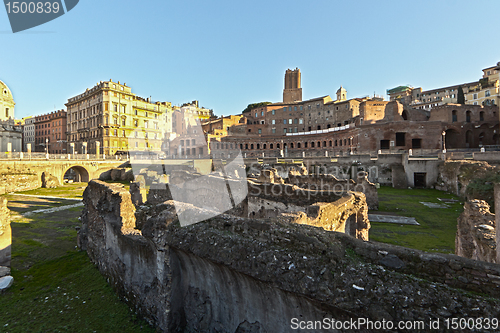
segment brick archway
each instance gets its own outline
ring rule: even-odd
[[[72,177],[75,182],[89,182],[90,180],[90,176],[89,172],[85,167],[77,165],[69,167],[64,173],[63,176],[63,182],[65,177]]]

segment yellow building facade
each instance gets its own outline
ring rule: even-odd
[[[479,105],[489,106],[490,105],[500,105],[500,95],[499,91],[500,85],[500,62],[498,62],[496,66],[489,67],[482,70],[483,72],[483,77],[479,81],[477,85],[471,87],[465,92],[466,104]]]
[[[68,116],[67,124],[68,148],[70,153],[111,154],[144,151],[161,152],[163,141],[172,131],[172,106],[170,102],[153,102],[148,98],[143,98],[132,93],[131,88],[124,83],[110,81],[102,81],[92,88],[77,96],[70,98],[66,104]]]

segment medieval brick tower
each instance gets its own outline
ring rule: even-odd
[[[285,84],[283,92],[283,103],[289,103],[298,101],[302,101],[301,75],[300,71],[301,70],[297,68],[294,70],[287,69],[285,75]]]

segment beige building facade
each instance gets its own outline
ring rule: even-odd
[[[67,132],[68,136],[68,153],[76,153],[103,154],[108,155],[147,151],[160,152],[164,140],[172,131],[172,106],[170,102],[153,102],[148,98],[143,98],[135,95],[126,83],[114,82],[110,80],[100,82],[80,95],[70,98],[66,104],[68,116]]]
[[[500,105],[500,95],[499,91],[500,83],[500,62],[498,62],[496,66],[489,67],[482,70],[483,72],[483,76],[476,85],[470,87],[467,92],[465,96],[466,104],[479,105],[489,106],[492,105]]]

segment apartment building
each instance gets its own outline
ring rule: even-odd
[[[172,131],[172,106],[170,102],[154,102],[149,98],[143,98],[136,95],[126,83],[114,82],[111,80],[98,83],[93,87],[78,95],[69,99],[66,104],[68,115],[68,121],[67,130],[70,153],[83,153],[112,155],[118,153],[124,153],[132,151],[146,151],[161,152],[163,141]]]
[[[482,78],[479,80],[478,84],[471,87],[468,90],[465,96],[466,104],[479,105],[489,106],[490,105],[500,105],[500,95],[499,91],[500,83],[500,62],[498,62],[496,66],[489,67],[482,70],[483,74]]]
[[[34,151],[35,147],[35,117],[31,116],[29,116],[22,119],[24,124],[23,127],[23,151],[26,152],[30,152]]]
[[[34,146],[31,147],[32,151],[39,152],[43,152],[51,154],[67,154],[67,141],[66,137],[67,121],[67,114],[65,110],[59,110],[53,112],[37,116],[34,119],[34,128],[35,133],[34,140]]]

